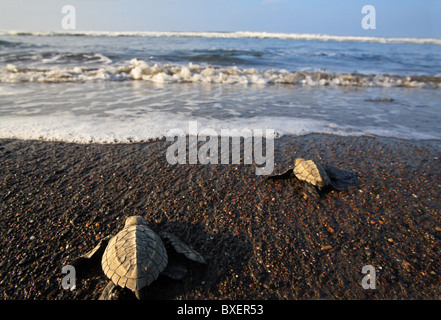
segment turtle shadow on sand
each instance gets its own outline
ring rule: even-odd
[[[358,182],[359,175],[356,172],[340,169],[330,165],[321,165],[311,160],[305,160],[302,158],[296,158],[294,167],[291,167],[280,174],[269,176],[264,181],[296,178],[304,183],[303,193],[306,198],[318,199],[322,195],[329,192],[334,189],[347,191],[350,187],[355,186]]]
[[[102,258],[110,241],[117,233],[112,234],[101,240],[99,244],[90,251],[83,255],[74,259],[70,264],[76,268],[77,283],[90,279],[89,291],[93,288],[94,299],[110,300],[133,300],[137,299],[148,300],[171,300],[196,290],[203,291],[209,291],[216,287],[218,282],[222,280],[222,270],[226,268],[219,265],[216,250],[239,251],[243,254],[244,246],[235,239],[205,232],[201,224],[189,224],[174,222],[162,222],[152,227],[162,239],[166,248],[168,260],[165,269],[157,274],[157,278],[137,292],[128,288],[117,285],[108,276],[104,271],[106,267],[102,262]],[[179,241],[178,246],[184,245],[184,249],[190,253],[183,253],[181,249],[176,249],[164,235],[171,232],[176,234],[187,243],[196,244],[189,247],[174,236],[171,241]],[[195,249],[201,252],[210,252],[202,257]],[[76,297],[81,299],[85,292]],[[88,291],[87,296],[92,294]],[[193,253],[197,256],[192,257]]]

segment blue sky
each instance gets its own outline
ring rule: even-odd
[[[65,5],[73,5],[76,10],[76,27],[78,31],[241,31],[299,33],[315,33],[340,35],[398,37],[422,37],[441,38],[441,0],[333,0],[213,0],[62,0],[0,0],[0,30],[49,31],[62,31],[61,22],[63,15],[60,9]],[[361,21],[364,16],[361,12],[362,6],[370,4],[376,8],[376,30],[366,30],[361,27]]]

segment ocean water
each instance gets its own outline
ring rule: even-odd
[[[383,38],[237,32],[233,33],[158,33],[152,32],[130,33],[102,32],[64,33],[36,33],[0,32],[0,138],[39,139],[86,143],[129,143],[164,137],[170,129],[178,129],[189,132],[189,121],[196,121],[200,130],[210,128],[220,133],[220,129],[274,129],[279,135],[292,134],[326,133],[344,135],[370,135],[414,139],[441,139],[441,39],[391,39]]]

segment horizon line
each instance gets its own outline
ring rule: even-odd
[[[59,35],[74,36],[79,36],[83,35],[88,36],[132,36],[159,37],[163,36],[168,37],[192,37],[215,38],[245,38],[268,39],[297,40],[339,41],[373,42],[380,43],[409,43],[432,44],[441,45],[441,38],[425,37],[394,37],[374,36],[344,35],[335,35],[319,33],[297,33],[277,32],[255,31],[105,31],[81,30],[74,29],[70,30],[45,30],[39,31],[17,30],[0,30],[0,35],[12,35],[55,36]]]

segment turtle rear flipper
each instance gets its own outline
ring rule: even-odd
[[[112,300],[115,298],[117,291],[117,286],[110,280],[106,286],[98,299],[99,300]]]
[[[292,177],[293,175],[293,168],[289,168],[284,172],[283,173],[270,176],[267,177],[266,180],[287,179]]]
[[[184,243],[175,236],[173,234],[166,232],[164,232],[160,234],[165,246],[171,246],[178,253],[183,255],[187,258],[193,261],[198,262],[202,264],[206,264],[206,261],[202,255]]]
[[[313,185],[307,182],[305,182],[304,187],[304,195],[309,198],[316,199],[320,196],[318,191],[316,187]]]

